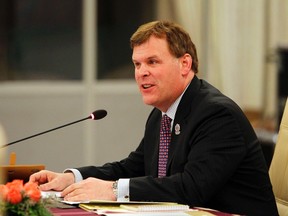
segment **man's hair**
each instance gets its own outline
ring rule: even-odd
[[[131,36],[130,41],[130,45],[132,49],[136,46],[140,45],[144,43],[152,36],[159,38],[166,38],[170,52],[177,58],[181,57],[187,53],[191,55],[193,61],[192,65],[192,69],[196,74],[198,71],[198,60],[196,48],[189,35],[181,26],[175,23],[168,21],[154,21],[142,25],[138,28],[136,32]]]

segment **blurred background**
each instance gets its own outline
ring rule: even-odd
[[[199,77],[208,81],[237,102],[244,111],[260,137],[270,140],[277,132],[281,115],[288,93],[288,5],[286,0],[148,0],[0,0],[0,122],[5,130],[7,143],[86,117],[96,109],[107,109],[108,115],[104,119],[96,121],[88,120],[5,148],[7,163],[10,152],[17,152],[17,164],[45,164],[47,169],[61,171],[66,168],[95,164],[100,165],[107,162],[121,159],[137,147],[143,134],[146,119],[152,108],[143,104],[140,94],[134,81],[134,72],[129,44],[130,35],[143,23],[159,19],[172,20],[182,25],[190,34],[198,50],[200,65]]]

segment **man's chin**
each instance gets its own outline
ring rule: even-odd
[[[147,105],[154,106],[155,105],[155,101],[150,100],[152,99],[143,98],[145,97],[142,98],[144,103]]]

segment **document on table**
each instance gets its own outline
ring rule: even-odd
[[[68,204],[100,204],[114,204],[118,205],[123,204],[176,204],[178,203],[168,202],[157,202],[139,201],[118,201],[100,200],[92,200],[74,201],[67,201],[63,200],[62,202]]]
[[[87,211],[94,212],[101,215],[131,215],[131,213],[138,215],[160,215],[187,216],[190,215],[184,212],[188,211],[196,211],[189,209],[189,205],[183,205],[175,203],[165,202],[131,202],[103,201],[100,200],[96,201],[95,200],[88,203],[79,203],[79,207]]]
[[[61,192],[55,191],[41,191],[42,198],[54,198],[60,204],[54,205],[58,208],[70,208],[74,208],[78,206],[84,210],[94,212],[101,215],[110,216],[131,216],[131,214],[135,215],[148,216],[187,216],[191,215],[196,216],[215,216],[215,215],[206,211],[202,211],[201,209],[189,209],[189,206],[175,203],[171,202],[152,202],[132,201],[128,201],[120,202],[116,201],[96,200],[90,200],[78,202],[71,202],[62,200],[61,196]]]
[[[110,216],[130,216],[133,212],[133,215],[150,216],[163,216],[187,216],[191,215],[196,216],[210,216],[215,215],[203,210],[197,209],[189,209],[189,206],[171,202],[156,202],[134,201],[128,201],[120,202],[116,201],[96,200],[89,200],[78,202],[66,201],[62,200],[61,196],[61,192],[57,191],[41,191],[42,198],[51,198],[56,200],[60,203],[66,204],[64,207],[59,204],[55,207],[63,208],[70,208],[66,206],[74,207],[79,205],[79,207],[87,211],[94,212],[101,215]]]
[[[156,212],[163,211],[187,211],[189,210],[189,206],[175,203],[164,203],[156,204],[158,203],[140,204],[133,204],[127,203],[129,204],[121,204],[120,206],[121,208],[136,212],[153,212],[158,211]]]

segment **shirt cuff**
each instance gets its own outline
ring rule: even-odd
[[[117,201],[123,202],[124,201],[130,201],[129,191],[129,187],[130,179],[119,179],[118,182]]]
[[[71,168],[67,169],[66,169],[62,172],[66,173],[64,172],[72,172],[74,175],[75,179],[75,183],[76,183],[83,180],[83,178],[79,170]]]

